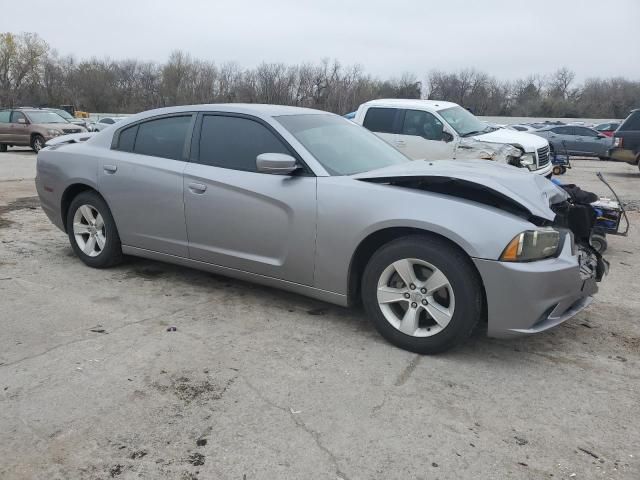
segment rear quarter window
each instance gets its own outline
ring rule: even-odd
[[[9,123],[10,117],[10,111],[0,111],[0,123]]]
[[[192,115],[156,119],[139,124],[134,146],[133,151],[135,153],[177,160],[182,160],[187,133],[189,131]]]

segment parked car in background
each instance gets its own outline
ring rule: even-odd
[[[527,133],[490,126],[459,105],[449,102],[430,100],[383,99],[371,101],[361,105],[357,111],[354,122],[370,130],[412,159],[440,160],[445,159],[486,159],[523,168],[541,175],[550,176],[552,168],[550,162],[548,141]]]
[[[101,131],[110,126],[128,117],[104,117],[91,124],[91,131]]]
[[[506,128],[510,130],[514,130],[524,132],[531,132],[537,129],[533,126],[531,125],[519,124],[514,124],[512,125],[508,125],[504,128]]]
[[[42,108],[45,110],[50,111],[56,113],[70,123],[77,125],[89,130],[89,125],[90,123],[86,120],[81,118],[77,118],[72,115],[64,109],[50,108]]]
[[[44,109],[29,108],[10,109],[0,110],[0,152],[7,152],[7,147],[18,146],[29,146],[37,153],[42,149],[47,141],[58,136],[63,135],[86,132],[85,128],[68,122],[58,114]]]
[[[598,157],[602,160],[606,160],[609,156],[608,151],[611,146],[612,142],[610,138],[591,128],[582,126],[568,125],[562,125],[558,126],[548,126],[531,133],[540,136],[548,140],[553,151],[559,154],[566,154],[572,156]]]
[[[332,113],[286,106],[229,104],[171,107],[135,115],[81,143],[70,143],[77,135],[56,139],[38,155],[36,185],[43,209],[52,222],[66,233],[75,253],[88,266],[102,268],[117,264],[127,254],[162,260],[277,287],[345,306],[361,301],[377,330],[393,344],[420,353],[436,353],[462,342],[472,331],[476,323],[488,315],[488,333],[493,336],[512,336],[542,332],[570,318],[589,304],[607,265],[588,244],[593,217],[567,202],[568,194],[545,178],[487,161],[413,161],[365,129]]]
[[[622,161],[640,166],[640,109],[636,109],[631,112],[614,133],[613,140],[609,155],[612,160]]]
[[[613,134],[616,129],[620,126],[621,122],[606,122],[597,125],[593,128],[597,131],[609,137],[613,137]]]

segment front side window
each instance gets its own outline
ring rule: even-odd
[[[429,140],[434,140],[439,141],[443,140],[443,124],[435,116],[428,112],[415,110],[406,110],[402,131],[403,135],[419,136]]]
[[[152,120],[139,124],[134,146],[133,151],[135,153],[177,160],[182,160],[186,140],[192,116],[187,114],[186,116],[169,117]]]
[[[9,123],[10,121],[11,111],[7,110],[5,111],[0,111],[0,123]]]
[[[457,106],[437,111],[451,127],[462,137],[483,133],[489,129],[488,125],[484,122],[480,120],[467,110],[459,106]]]
[[[396,116],[398,109],[390,108],[382,108],[374,107],[367,110],[363,123],[364,127],[371,131],[379,133],[395,133],[394,125]]]
[[[584,136],[597,137],[598,135],[597,133],[590,129],[582,127],[574,127],[579,135]]]
[[[349,175],[409,162],[408,158],[384,141],[369,131],[344,118],[328,114],[307,114],[279,116],[275,119],[286,128],[316,159],[330,175]]]
[[[199,145],[199,156],[198,163],[224,168],[252,172],[256,172],[256,157],[263,153],[273,153],[290,154],[290,152],[280,139],[266,127],[260,123],[250,119],[238,117],[217,115],[205,115],[202,120],[202,124]]]
[[[11,123],[19,123],[20,119],[22,119],[26,124],[26,119],[25,115],[21,112],[14,111],[11,115]]]
[[[56,113],[48,111],[28,111],[27,114],[31,122],[35,124],[63,123],[67,123],[69,122]],[[13,112],[16,113],[21,113],[19,112]]]

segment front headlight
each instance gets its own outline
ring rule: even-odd
[[[536,160],[535,153],[525,153],[519,158],[519,162],[522,167],[526,167],[530,169],[530,170],[535,169],[536,164]]]
[[[539,260],[552,257],[556,254],[560,245],[560,232],[551,228],[542,229],[522,232],[512,239],[504,250],[500,258],[501,261],[516,262],[525,262]]]
[[[53,136],[57,136],[62,135],[62,131],[54,129],[49,129],[48,132],[49,135]]]

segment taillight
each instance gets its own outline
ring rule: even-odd
[[[621,137],[614,137],[613,146],[617,148],[621,148],[623,145],[623,138]]]

